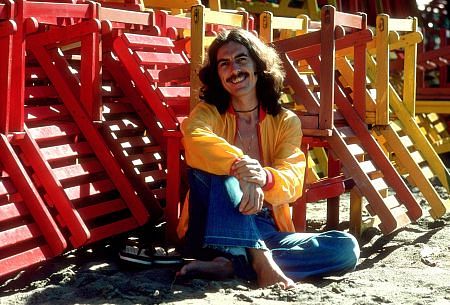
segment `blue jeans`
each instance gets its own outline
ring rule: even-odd
[[[230,258],[235,266],[235,271],[238,276],[249,279],[254,278],[254,272],[245,258],[245,248],[257,248],[270,250],[275,261],[287,276],[295,281],[310,277],[321,277],[353,270],[357,263],[360,251],[357,241],[352,235],[339,231],[330,231],[322,233],[301,233],[279,232],[269,210],[265,209],[256,215],[243,215],[237,210],[242,196],[238,180],[231,176],[218,176],[195,169],[190,169],[189,174],[190,193],[189,204],[189,226],[186,236],[186,242],[193,256],[199,259],[209,259],[220,255]]]

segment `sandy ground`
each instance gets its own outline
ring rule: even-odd
[[[327,278],[297,283],[295,288],[283,290],[275,286],[259,290],[254,284],[235,279],[221,282],[196,279],[182,282],[174,281],[174,274],[178,267],[166,267],[132,268],[128,265],[121,264],[116,254],[121,239],[107,240],[92,247],[75,250],[42,265],[23,272],[12,278],[0,283],[0,305],[39,304],[196,304],[309,304],[390,304],[437,305],[450,304],[450,215],[436,221],[427,216],[403,229],[388,236],[382,236],[374,229],[368,230],[361,239],[362,255],[356,270],[343,276]],[[312,220],[309,228],[317,228],[325,222],[324,204],[309,205],[308,215]],[[348,211],[348,198],[344,197],[341,201],[342,215],[344,219]]]

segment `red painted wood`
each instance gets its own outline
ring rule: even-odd
[[[64,189],[65,193],[70,200],[76,200],[85,198],[102,193],[110,191],[115,189],[115,187],[111,180],[107,179],[79,185]]]
[[[63,159],[73,158],[78,157],[82,157],[87,155],[91,155],[93,152],[89,144],[85,142],[78,142],[80,143],[69,144],[65,144],[56,146],[52,146],[44,148],[40,150],[44,161],[52,162],[53,161],[57,161]]]
[[[166,235],[169,240],[173,240],[176,236],[176,229],[180,212],[180,182],[181,178],[180,174],[181,166],[181,132],[177,131],[167,132],[166,136],[168,140],[167,147],[167,155],[170,156],[167,160],[167,176],[166,199],[166,211],[165,211],[167,222],[167,228]]]
[[[92,230],[92,237],[89,243],[92,243],[104,239],[108,237],[129,231],[136,228],[138,225],[135,218],[130,217],[119,221],[96,228]]]
[[[6,257],[0,260],[0,277],[2,277],[35,264],[49,259],[53,257],[53,254],[48,246],[41,246],[22,251],[12,256]]]
[[[70,179],[79,178],[83,176],[92,175],[104,171],[103,167],[98,160],[89,160],[84,162],[68,166],[55,168],[52,170],[54,175],[62,184],[65,180]]]
[[[52,86],[35,86],[31,87],[26,87],[25,90],[25,98],[29,99],[50,98],[56,98],[57,94],[55,90]]]
[[[114,49],[127,71],[130,75],[134,81],[138,89],[144,97],[146,101],[148,106],[152,109],[160,121],[164,128],[170,130],[177,129],[177,124],[175,116],[165,107],[160,103],[150,103],[150,101],[154,101],[159,99],[155,91],[149,86],[147,78],[142,73],[140,67],[131,55],[127,46],[123,40],[119,38],[114,40]]]
[[[89,18],[94,18],[93,4],[74,4],[68,3],[46,2],[37,2],[27,1],[24,7],[24,14],[25,18],[30,17],[40,18],[45,17],[52,16],[59,17],[82,18],[84,19]]]
[[[68,118],[69,113],[64,105],[55,104],[57,105],[46,106],[42,106],[26,107],[24,111],[25,111],[25,122],[30,123],[30,122],[48,120],[57,120],[63,118]]]
[[[29,215],[29,211],[28,210],[23,202],[19,202],[15,203],[10,203],[3,205],[0,206],[0,222],[7,220],[9,220],[23,216]]]
[[[21,226],[2,231],[0,233],[0,251],[3,248],[10,247],[16,244],[40,237],[42,234],[37,225],[35,224],[26,224]]]
[[[15,187],[12,183],[10,179],[1,179],[0,182],[0,196],[4,196],[10,194],[16,193],[17,191]]]
[[[4,135],[0,135],[0,161],[3,165],[5,169],[10,175],[11,180],[20,192],[25,203],[36,222],[37,223],[55,255],[62,253],[67,246],[67,244],[64,238],[54,222],[52,217],[47,209],[38,192],[34,187],[24,168],[23,168],[8,141]]]
[[[82,55],[80,78],[81,83],[80,94],[80,100],[86,110],[89,117],[94,121],[101,121],[101,107],[100,80],[101,73],[100,75],[101,68],[99,60],[100,50],[99,46],[100,42],[99,31],[92,31],[92,33],[83,37],[81,44],[81,57]]]
[[[126,201],[139,223],[144,224],[148,219],[148,213],[134,192],[129,182],[124,175],[98,132],[81,108],[76,98],[66,84],[61,76],[59,76],[59,72],[51,63],[51,58],[44,48],[40,45],[42,37],[34,36],[36,40],[29,40],[31,50],[42,66],[57,89],[60,96],[64,101],[80,129],[90,143],[99,159],[103,164],[108,174],[113,180],[117,189]],[[47,40],[45,43],[49,43]]]
[[[29,130],[30,135],[35,141],[40,142],[47,141],[52,139],[71,136],[77,135],[81,132],[76,125],[72,123],[58,123],[58,125],[51,125],[39,127],[31,128]]]
[[[8,20],[0,23],[0,93],[0,100],[2,101],[0,104],[0,132],[7,134],[9,129],[9,122],[12,84],[11,79],[11,75],[12,63],[10,59],[12,55],[12,49],[13,39],[12,35],[17,29],[15,22],[11,20]]]
[[[84,220],[89,221],[101,216],[120,211],[127,209],[127,207],[123,200],[119,199],[115,199],[110,201],[92,204],[92,205],[81,208],[78,211]]]
[[[163,37],[144,35],[129,33],[124,33],[122,37],[129,47],[134,49],[145,48],[152,49],[155,51],[160,52],[164,51],[169,52],[173,49],[174,45],[171,39],[167,37]]]
[[[166,53],[156,52],[140,51],[136,51],[135,54],[138,64],[146,66],[151,65],[166,65],[171,66],[176,65],[185,64],[184,58],[179,54]]]
[[[78,247],[86,243],[90,236],[89,230],[76,211],[69,199],[64,192],[63,188],[52,172],[50,165],[46,162],[40,152],[37,144],[33,139],[30,133],[26,129],[26,136],[19,144],[25,156],[30,160],[30,164],[39,180],[46,190],[50,203],[55,206],[59,213],[63,218],[72,235],[71,237],[71,241],[74,247]]]

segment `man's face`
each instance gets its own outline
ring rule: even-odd
[[[229,92],[232,97],[241,98],[251,94],[256,95],[256,87],[257,77],[255,74],[255,64],[246,47],[236,42],[228,42],[219,49],[217,55],[217,71],[222,84],[226,91]]]

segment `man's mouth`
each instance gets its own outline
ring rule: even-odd
[[[237,83],[241,82],[247,78],[248,74],[249,73],[241,72],[236,75],[234,75],[228,78],[227,81],[233,84],[237,84]]]

